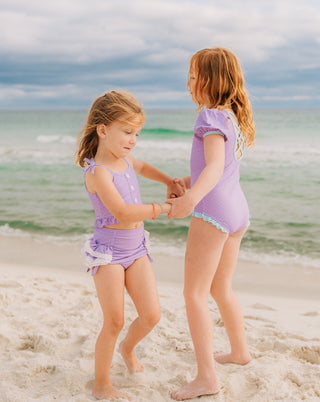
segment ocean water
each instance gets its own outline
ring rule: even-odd
[[[254,114],[256,122],[256,146],[247,151],[241,165],[241,183],[249,204],[251,216],[251,224],[242,244],[240,257],[257,261],[290,263],[320,267],[320,214],[319,210],[320,182],[320,110],[256,110]],[[52,242],[67,242],[71,245],[83,242],[93,230],[94,214],[83,185],[82,169],[74,165],[77,134],[82,127],[86,117],[86,111],[0,111],[0,175],[1,191],[0,214],[0,242],[2,236],[32,237]],[[189,159],[196,112],[192,110],[156,111],[146,111],[147,120],[133,152],[136,157],[151,163],[173,176],[189,175]],[[152,247],[155,252],[183,255],[190,218],[168,221],[164,215],[155,221],[146,221],[145,226],[151,233]],[[139,178],[142,199],[146,203],[164,201],[167,189],[161,184]]]

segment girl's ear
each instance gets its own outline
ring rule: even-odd
[[[97,125],[96,129],[97,133],[100,138],[104,138],[106,135],[106,126],[104,124],[100,124],[98,125]]]

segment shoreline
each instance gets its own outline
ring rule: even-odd
[[[320,301],[320,269],[310,266],[304,266],[297,264],[279,264],[251,261],[239,258],[233,281],[234,290],[260,295],[286,297],[303,298]],[[86,272],[81,253],[82,244],[77,245],[63,244],[36,240],[30,237],[7,237],[1,236],[0,249],[0,272],[4,272],[4,264],[14,265],[50,268],[68,272],[79,273]],[[161,253],[153,253],[151,248],[151,255],[153,259],[152,265],[158,282],[170,283],[183,285],[184,275],[184,257],[180,256],[168,255]]]

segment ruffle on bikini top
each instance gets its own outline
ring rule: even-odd
[[[109,226],[119,222],[115,217],[111,216],[109,217],[99,218],[95,220],[95,227],[98,228],[103,228],[105,226]]]

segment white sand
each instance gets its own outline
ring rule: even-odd
[[[93,401],[91,390],[93,384],[94,350],[95,341],[101,324],[102,316],[91,277],[82,271],[77,264],[66,269],[65,264],[70,256],[62,246],[42,246],[43,255],[31,265],[35,244],[26,243],[31,252],[15,256],[15,263],[9,262],[4,251],[0,268],[0,401],[17,402],[42,401]],[[234,284],[242,303],[249,346],[254,359],[245,367],[230,365],[215,365],[222,388],[217,397],[202,397],[200,401],[320,401],[320,294],[319,290],[320,270],[310,268],[266,266],[242,261],[239,265]],[[129,375],[119,352],[115,353],[111,371],[114,385],[129,395],[133,401],[150,402],[171,401],[170,393],[194,377],[196,368],[192,345],[187,326],[182,291],[182,281],[183,259],[164,256],[155,256],[154,268],[157,276],[162,312],[162,318],[159,324],[137,348],[137,353],[145,367],[145,373]],[[213,300],[210,305],[215,326],[214,344],[215,350],[228,349],[228,340],[216,306]],[[126,324],[119,338],[121,341],[129,324],[135,317],[135,308],[127,295],[125,309]],[[3,243],[1,238],[3,251],[12,245],[12,238]]]

